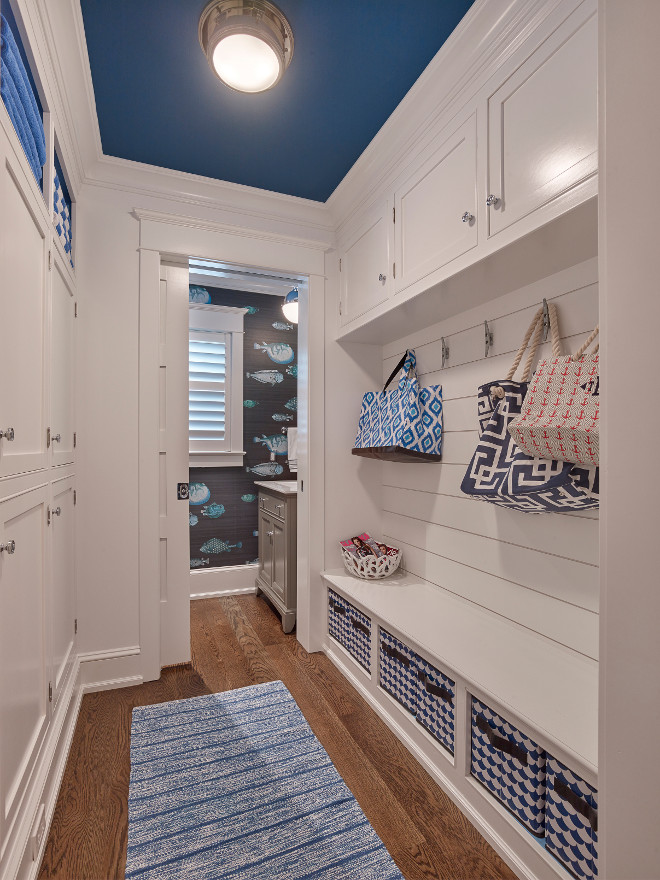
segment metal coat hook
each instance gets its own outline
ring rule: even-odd
[[[442,368],[444,368],[449,359],[449,346],[447,342],[444,337],[441,337],[442,362]]]
[[[550,319],[548,305],[547,300],[544,298],[542,302],[543,308],[543,342],[546,342],[548,337],[548,333],[550,329]]]
[[[484,321],[485,339],[485,357],[488,357],[490,348],[493,346],[493,331],[490,329],[487,321]]]

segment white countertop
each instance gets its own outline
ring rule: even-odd
[[[260,487],[285,495],[297,495],[297,480],[274,480],[272,481],[255,481],[254,485]]]

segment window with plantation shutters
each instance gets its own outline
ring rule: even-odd
[[[191,463],[197,466],[216,466],[226,464],[241,464],[242,448],[242,352],[244,310],[217,306],[204,306],[191,304],[189,330],[189,444]]]

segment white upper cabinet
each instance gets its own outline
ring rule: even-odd
[[[72,463],[74,456],[74,312],[75,304],[73,294],[68,285],[60,265],[60,258],[58,253],[52,275],[51,372],[51,415],[50,420],[52,452],[52,465]]]
[[[341,309],[340,324],[345,325],[364,315],[386,301],[390,297],[392,290],[392,208],[388,201],[369,213],[358,229],[348,240],[341,254],[340,271],[341,297]]]
[[[494,235],[564,194],[597,172],[597,16],[580,8],[493,92],[488,101],[488,191],[486,195],[498,199],[488,209],[489,235]]]
[[[396,190],[395,197],[395,252],[396,276],[394,280],[395,292],[399,292],[477,245],[477,159],[476,116],[473,114],[443,142],[441,147]]]

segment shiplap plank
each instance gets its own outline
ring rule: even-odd
[[[594,659],[598,658],[598,614],[529,589],[430,552],[426,552],[412,545],[399,541],[404,557],[405,571],[419,577],[567,647]],[[386,533],[386,539],[396,541],[397,536]]]
[[[386,511],[420,519],[432,523],[468,532],[545,553],[561,556],[591,565],[598,565],[598,522],[591,520],[581,520],[553,515],[521,515],[519,511],[504,509],[463,496],[453,497],[412,489],[383,486],[383,507]]]
[[[490,573],[515,583],[592,611],[598,611],[599,580],[597,567],[496,540],[394,513],[384,512],[383,530],[399,542],[403,542],[481,571]]]

